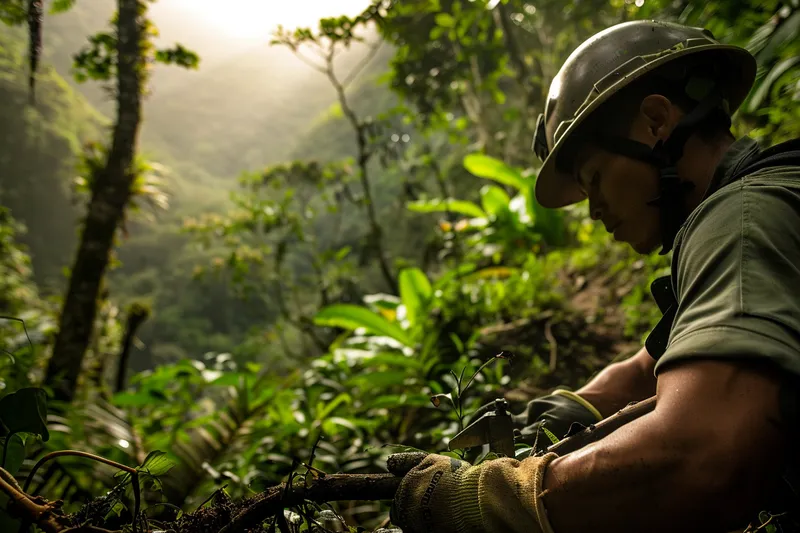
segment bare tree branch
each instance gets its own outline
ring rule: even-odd
[[[342,82],[342,87],[347,87],[355,78],[369,63],[375,56],[384,43],[383,39],[378,41],[370,46],[370,50],[367,54]]]
[[[242,533],[248,529],[256,527],[265,520],[282,512],[283,508],[297,506],[306,501],[323,502],[353,500],[367,501],[392,500],[402,479],[388,472],[387,474],[333,474],[318,478],[311,486],[288,486],[284,484],[278,485],[251,499],[247,504],[220,533]]]

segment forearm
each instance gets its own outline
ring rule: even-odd
[[[658,413],[653,412],[625,426],[599,442],[555,460],[550,465],[544,481],[545,495],[544,499],[551,525],[556,533],[643,531],[654,533],[672,531],[695,532],[690,523],[706,527],[703,516],[709,512],[707,488],[699,487],[694,497],[687,497],[692,490],[688,481],[693,478],[690,450],[679,447],[671,449],[662,446],[665,436]]]
[[[775,380],[724,362],[696,362],[660,375],[656,410],[624,426],[599,442],[557,459],[550,464],[544,482],[544,501],[555,533],[642,531],[657,533],[672,531],[693,532],[725,532],[740,528],[759,511],[767,488],[778,480],[787,447],[774,414],[779,412],[779,388]]]
[[[597,408],[604,417],[612,415],[633,401],[641,401],[654,395],[656,391],[656,379],[654,375],[655,361],[643,347],[638,353],[627,360],[611,364],[576,392]]]

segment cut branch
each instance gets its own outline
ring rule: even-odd
[[[65,516],[53,512],[61,505],[57,502],[40,504],[23,492],[14,480],[10,473],[0,468],[0,491],[6,494],[10,498],[9,512],[25,521],[34,523],[46,533],[62,533],[72,528]]]
[[[369,501],[392,500],[402,479],[390,473],[384,474],[333,474],[317,478],[311,486],[281,484],[271,488],[250,500],[228,525],[223,528],[219,533],[242,533],[257,526],[264,521],[282,512],[284,508],[302,505],[305,501],[324,502],[352,500]]]

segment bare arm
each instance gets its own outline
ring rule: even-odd
[[[639,531],[660,532],[727,531],[744,526],[759,510],[759,497],[775,482],[787,448],[781,428],[779,397],[782,382],[774,373],[741,364],[710,360],[684,363],[665,370],[659,377],[655,411],[621,428],[602,441],[555,460],[549,467],[545,480],[545,505],[555,533]]]
[[[615,413],[633,401],[640,401],[653,396],[656,392],[656,379],[654,375],[655,362],[644,347],[637,354],[626,360],[611,364],[580,389],[575,392],[592,404],[605,417]]]

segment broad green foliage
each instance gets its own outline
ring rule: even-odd
[[[184,509],[194,509],[222,486],[231,497],[248,496],[280,481],[312,482],[319,472],[383,472],[387,453],[407,447],[483,460],[475,450],[448,451],[447,444],[477,407],[522,383],[538,392],[559,385],[577,386],[616,354],[584,343],[583,333],[598,330],[602,341],[639,343],[660,316],[649,295],[649,282],[669,271],[670,256],[637,256],[589,219],[586,204],[558,211],[543,209],[533,195],[538,167],[530,148],[534,118],[542,109],[549,84],[562,61],[588,35],[618,21],[654,17],[707,26],[723,41],[747,45],[759,57],[758,85],[736,118],[735,131],[764,135],[769,143],[798,135],[798,6],[793,2],[697,2],[597,0],[567,1],[414,0],[398,2],[378,1],[360,16],[323,19],[317,27],[277,32],[274,43],[313,61],[310,80],[333,81],[330,88],[307,81],[311,94],[249,100],[241,95],[280,92],[254,82],[234,91],[228,83],[235,68],[257,79],[257,66],[238,58],[198,75],[226,94],[212,110],[202,86],[170,91],[170,106],[147,117],[175,158],[170,170],[138,158],[135,208],[152,208],[153,217],[132,219],[123,227],[134,236],[120,242],[118,275],[100,309],[98,337],[91,347],[84,394],[65,415],[44,425],[42,393],[34,388],[52,328],[50,302],[42,301],[13,220],[0,209],[0,310],[25,320],[36,349],[31,349],[19,321],[0,319],[0,389],[0,417],[6,468],[22,476],[31,460],[53,450],[80,449],[137,468],[156,508],[158,498]],[[88,144],[82,130],[62,129],[67,117],[86,123],[68,104],[68,92],[46,91],[59,80],[45,69],[39,82],[42,117],[19,109],[24,94],[23,50],[18,41],[2,59],[8,67],[0,91],[16,99],[4,113],[13,120],[5,161],[20,164],[43,152],[80,165],[52,182],[87,195],[107,153],[105,143]],[[131,510],[131,475],[67,458],[41,479],[40,493],[53,499],[75,494],[71,502],[99,495],[118,519]],[[124,324],[117,301],[135,296],[150,300],[154,316],[134,342],[133,368],[139,370],[122,392],[109,391]],[[114,75],[114,35],[99,32],[75,60],[79,80],[106,80]],[[26,198],[44,198],[34,187],[52,168],[21,168],[0,193],[16,212]],[[149,59],[196,68],[198,59],[185,49],[149,49]],[[386,504],[360,504],[349,516],[364,528],[379,524],[386,515]],[[394,282],[387,285],[378,265],[379,250],[385,252]],[[187,101],[192,118],[173,120],[173,105]],[[275,139],[263,133],[274,120],[287,138]],[[208,190],[210,200],[193,206],[196,189]],[[12,1],[0,17],[19,20]],[[50,9],[67,10],[74,1],[58,0]],[[239,172],[238,187],[219,184]],[[352,50],[335,65],[332,54]],[[227,114],[238,127],[214,119]],[[302,55],[315,46],[322,57]],[[15,395],[31,396],[22,408]],[[609,307],[591,307],[593,296]],[[298,109],[282,114],[266,107]]]
[[[363,307],[353,305],[342,304],[326,307],[316,314],[315,322],[318,326],[337,327],[345,329],[356,330],[362,328],[372,335],[385,336],[395,340],[406,346],[411,345],[411,340],[400,327],[386,320],[378,314]]]
[[[45,441],[49,440],[49,434],[46,423],[47,411],[46,395],[44,390],[37,388],[27,387],[0,396],[0,467],[13,476],[18,473],[26,457],[26,446],[29,440],[38,437]],[[0,525],[5,531],[12,527],[19,527],[18,522],[9,515],[6,510],[9,500],[8,496],[3,491],[0,495]]]
[[[455,222],[442,222],[439,227],[447,233],[457,233],[466,235],[466,246],[471,250],[488,257],[495,257],[500,260],[524,261],[525,256],[536,253],[543,247],[561,246],[565,244],[566,236],[565,218],[561,212],[542,208],[534,199],[535,175],[510,166],[495,158],[482,154],[468,154],[464,159],[464,167],[475,176],[496,182],[501,186],[485,185],[479,189],[480,206],[468,201],[439,198],[420,200],[408,203],[409,210],[420,212],[442,212],[449,215],[456,213],[471,217]],[[512,197],[508,194],[509,190],[516,194]]]
[[[53,332],[55,308],[49,302],[43,301],[34,282],[30,258],[25,247],[18,244],[17,240],[23,235],[23,228],[15,220],[6,208],[0,206],[0,395],[14,390],[28,383],[30,372],[42,365],[42,350],[37,350],[37,345]]]

